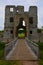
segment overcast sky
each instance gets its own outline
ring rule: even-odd
[[[25,11],[28,11],[29,10],[29,6],[37,6],[38,8],[38,26],[40,29],[43,25],[43,0],[0,0],[0,30],[3,30],[4,29],[4,25],[5,13],[5,6],[8,5],[17,5],[15,6],[19,5],[23,5],[25,9]]]

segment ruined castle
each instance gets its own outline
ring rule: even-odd
[[[7,5],[5,8],[5,17],[4,30],[4,40],[7,41],[7,42],[12,40],[16,38],[18,33],[18,30],[21,26],[20,25],[23,20],[25,23],[25,28],[24,26],[25,32],[25,37],[29,38],[31,40],[37,40],[38,37],[37,32],[37,25],[38,21],[37,17],[38,19],[37,12],[37,7],[35,6],[31,6],[29,7],[29,11],[24,11],[24,6],[17,6],[11,5]]]

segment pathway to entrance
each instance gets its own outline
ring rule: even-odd
[[[28,45],[25,39],[18,39],[15,46],[13,48],[6,58],[6,60],[37,60],[37,57]]]

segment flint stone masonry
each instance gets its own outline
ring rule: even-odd
[[[4,39],[7,43],[7,41],[15,39],[17,36],[16,37],[17,28],[18,24],[19,26],[20,20],[19,22],[20,18],[24,18],[25,23],[26,27],[26,37],[27,37],[32,40],[35,40],[33,39],[37,40],[38,37],[37,32],[37,24],[38,20],[37,17],[38,19],[37,12],[37,7],[35,6],[31,6],[29,7],[29,11],[25,12],[24,10],[24,6],[16,6],[12,5],[14,6],[10,5],[7,5],[5,8],[5,17],[4,30]],[[33,19],[33,23],[31,23],[33,24],[29,23],[29,18],[32,17]],[[11,23],[10,21],[10,17],[13,17],[13,21]],[[12,29],[13,33],[11,34],[10,30],[11,31]],[[32,34],[30,34],[30,31],[32,31]],[[31,20],[31,22],[32,22],[32,21]]]

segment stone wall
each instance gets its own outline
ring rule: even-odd
[[[37,28],[37,22],[38,24],[37,16],[38,18],[37,11],[37,7],[35,6],[30,6],[29,11],[29,17],[32,17],[33,19],[33,24],[30,24],[29,22],[29,30],[32,31],[32,34],[29,35],[29,39],[36,41],[38,41],[37,38],[38,40]]]
[[[0,32],[0,41],[3,41],[3,32]]]
[[[43,42],[43,33],[42,33],[37,34],[39,35],[39,39],[37,39],[41,42]]]
[[[29,39],[35,42],[43,42],[43,33],[38,33],[40,34],[36,34],[36,36],[32,36],[32,34]],[[37,35],[38,35],[38,36],[37,37]]]
[[[35,38],[34,35],[30,35],[30,38],[29,39],[33,41],[37,42],[41,41],[39,42],[43,42],[43,33],[39,33],[41,34],[36,34]],[[4,37],[2,32],[0,35],[0,41],[2,41],[7,42],[5,41],[9,42],[11,40],[7,40],[5,39],[4,41]],[[38,35],[38,36],[37,37],[37,35]]]
[[[35,6],[31,6],[29,7],[29,11],[25,12],[24,10],[24,6],[17,6],[11,5],[7,5],[5,8],[5,17],[4,30],[4,40],[9,41],[7,40],[12,40],[16,38],[16,31],[17,33],[16,29],[20,21],[19,20],[20,18],[24,18],[24,20],[26,24],[26,33],[28,38],[31,39],[35,39],[35,41],[38,37],[37,32],[37,21],[38,23],[37,16],[37,7]],[[33,17],[33,24],[30,24],[29,22],[29,18],[32,17]],[[10,22],[10,17],[13,17],[14,21],[13,19],[13,22]],[[13,34],[11,34],[11,29],[13,32]],[[32,31],[32,34],[30,34],[30,31]]]

